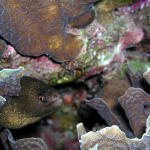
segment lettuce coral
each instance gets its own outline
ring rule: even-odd
[[[146,122],[146,133],[144,133],[141,139],[136,138],[130,139],[126,137],[125,133],[120,130],[118,126],[114,125],[110,127],[107,127],[95,132],[91,131],[87,133],[85,133],[85,131],[84,127],[82,123],[78,124],[77,127],[78,136],[80,144],[81,150],[108,150],[112,149],[131,150],[138,150],[136,149],[145,150],[150,149],[150,116],[149,116]]]
[[[44,141],[42,140],[44,139],[38,138],[25,138],[15,141],[12,134],[11,133],[8,129],[5,129],[4,131],[0,133],[0,139],[2,143],[5,150],[30,150],[28,149],[33,150],[48,150],[48,149]]]

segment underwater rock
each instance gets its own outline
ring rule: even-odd
[[[44,141],[42,140],[44,139],[38,138],[25,138],[15,141],[11,133],[8,129],[5,129],[4,131],[0,133],[0,139],[3,145],[4,149],[5,150],[48,150],[48,149]]]
[[[20,80],[23,75],[24,68],[22,67],[20,67],[16,69],[4,69],[0,71],[0,95],[3,96],[3,95],[7,96],[5,95],[10,96],[18,96],[19,94],[19,92],[21,88],[20,84]]]
[[[141,89],[139,88],[130,87],[125,93],[125,94],[118,99],[118,100],[125,112],[135,136],[137,137],[141,137],[142,134],[145,129],[145,123],[150,111],[149,110],[147,106],[149,106],[150,102],[150,95],[149,95]]]
[[[135,150],[139,149],[142,150],[146,150],[150,148],[150,116],[149,116],[146,122],[146,133],[144,133],[141,139],[136,138],[130,139],[125,136],[125,133],[120,130],[118,126],[114,125],[111,127],[107,127],[95,132],[91,131],[87,133],[83,134],[82,135],[82,130],[85,130],[83,124],[81,123],[77,125],[77,130],[79,137],[79,139],[81,150],[105,150],[112,149],[131,150]]]
[[[65,0],[62,1],[58,0],[54,0],[48,1],[50,0],[40,1],[42,0],[30,1],[26,0],[22,2],[15,0],[12,2],[11,0],[5,1],[7,0],[0,0],[0,16],[1,20],[0,25],[0,34],[3,38],[14,46],[17,51],[24,55],[31,56],[39,56],[45,54],[49,55],[57,61],[66,61],[71,60],[77,57],[83,45],[83,42],[73,35],[66,33],[65,25],[71,24],[74,27],[81,27],[86,25],[92,21],[94,16],[93,14],[93,10],[91,9],[93,4],[96,0],[84,0],[86,1],[78,0],[71,0],[73,1]]]
[[[43,117],[47,115],[52,111],[62,104],[62,99],[59,93],[53,88],[49,86],[44,82],[37,79],[30,77],[24,76],[21,78],[20,85],[21,83],[21,88],[19,92],[19,96],[15,96],[11,97],[12,96],[7,96],[6,99],[7,100],[5,104],[2,108],[0,112],[0,125],[7,128],[20,128],[29,124],[35,122],[39,120]]]

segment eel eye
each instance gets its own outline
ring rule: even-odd
[[[46,99],[44,96],[39,96],[39,98],[38,96],[39,100],[43,102],[47,100]]]

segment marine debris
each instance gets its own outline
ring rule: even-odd
[[[112,127],[107,127],[95,132],[91,131],[87,133],[85,133],[85,129],[82,123],[78,124],[77,127],[78,136],[80,144],[81,150],[100,150],[115,149],[130,150],[134,150],[138,149],[145,150],[150,148],[149,141],[150,143],[150,116],[149,116],[146,122],[146,133],[143,134],[142,138],[139,139],[137,138],[130,139],[126,137],[125,133],[121,131],[119,127],[115,125],[111,126]]]

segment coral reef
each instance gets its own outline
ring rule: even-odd
[[[96,132],[93,132],[91,131],[87,133],[85,133],[85,131],[84,127],[82,123],[78,124],[77,127],[78,137],[81,144],[81,150],[102,150],[115,149],[130,150],[134,150],[138,149],[145,150],[150,148],[149,141],[150,143],[150,118],[149,116],[146,122],[146,133],[144,133],[141,139],[136,138],[130,139],[125,136],[125,133],[120,130],[118,126],[114,125],[111,127],[107,127],[100,130]]]
[[[6,43],[2,40],[0,40],[0,58],[1,58],[3,54],[6,49]]]
[[[74,36],[77,40],[78,36],[84,45],[78,52],[66,44],[69,50],[60,54],[69,56],[72,52],[76,52],[79,54],[72,61],[59,64],[54,63],[44,56],[37,58],[31,58],[23,57],[18,54],[17,53],[15,57],[13,52],[9,58],[4,57],[0,60],[1,62],[1,68],[16,68],[20,66],[24,66],[27,70],[25,74],[33,77],[45,79],[47,83],[52,84],[61,84],[74,81],[79,82],[83,81],[89,77],[98,74],[102,72],[102,71],[107,72],[107,78],[118,69],[122,63],[126,61],[126,53],[125,49],[134,46],[140,42],[143,39],[144,35],[143,29],[144,30],[148,31],[146,26],[143,27],[144,21],[134,19],[141,15],[144,16],[146,13],[144,13],[145,7],[139,11],[138,16],[136,13],[132,13],[124,14],[121,10],[117,10],[109,11],[108,17],[105,15],[100,16],[102,13],[96,6],[94,10],[97,15],[92,23],[81,29],[73,28],[73,26],[66,24],[64,34],[68,36]],[[89,7],[88,3],[89,1],[83,3],[85,7]],[[75,2],[77,4],[73,10],[77,8],[76,6],[80,6],[81,3]],[[63,46],[58,45],[58,49],[64,49]],[[25,45],[21,45],[21,47],[29,46],[29,44]],[[37,43],[38,48],[34,47],[34,50],[38,50],[39,47]],[[77,45],[75,41],[72,45]],[[89,13],[91,9],[87,9]],[[8,51],[4,56],[7,56]],[[57,32],[60,34],[63,32]],[[147,14],[149,12],[147,9]],[[87,16],[83,18],[88,18]],[[62,56],[59,54],[60,58]],[[96,5],[100,5],[99,3]],[[54,44],[55,46],[58,44]]]
[[[21,144],[31,146],[39,144],[41,139],[37,143],[33,137],[43,139],[46,145],[48,150],[80,150],[80,145],[78,141],[75,127],[79,122],[83,122],[84,126],[81,124],[77,126],[78,130],[78,136],[80,140],[82,149],[150,149],[149,144],[149,121],[147,121],[147,132],[142,136],[145,130],[145,126],[146,120],[150,113],[150,81],[149,76],[150,56],[150,27],[149,16],[150,10],[149,8],[150,0],[95,0],[50,0],[42,1],[38,0],[34,1],[30,1],[24,0],[23,2],[15,0],[0,0],[0,33],[2,40],[0,40],[0,125],[4,128],[10,128],[11,134],[9,130],[5,130],[1,133],[0,150],[2,144],[2,149],[15,149],[15,145],[20,146]],[[59,111],[51,113],[60,106]],[[93,139],[96,135],[96,141],[92,141]],[[15,140],[12,139],[11,132]],[[23,142],[18,145],[19,141]],[[86,133],[86,131],[94,131]],[[3,141],[7,138],[7,142]],[[25,147],[23,149],[30,149]]]
[[[148,68],[146,72],[144,72],[143,76],[150,85],[150,68]]]
[[[2,106],[3,108],[4,103],[5,105],[6,99],[4,97],[0,96],[0,110]]]
[[[148,89],[149,87],[143,78],[143,73],[146,68],[148,68],[148,63],[144,63],[140,65],[142,66],[137,65],[137,61],[135,66],[135,62],[130,62],[126,67],[126,73],[122,75],[118,72],[116,77],[114,76],[111,80],[107,80],[103,88],[96,94],[94,99],[86,100],[86,103],[91,107],[95,109],[98,113],[106,122],[109,126],[114,125],[115,125],[119,126],[121,130],[125,132],[126,136],[131,138],[132,137],[136,136],[136,137],[140,138],[145,128],[145,123],[150,111],[149,107],[150,101],[149,91],[146,92],[142,89]],[[129,120],[129,125],[128,123]]]
[[[127,5],[131,4],[137,0],[110,0],[112,1],[108,0],[101,0],[103,1],[99,2],[98,6],[97,6],[99,10],[99,11],[104,12],[106,13],[111,11],[115,9],[116,8],[123,6],[127,6]]]
[[[118,8],[122,11],[127,12],[134,12],[139,9],[141,9],[141,10],[145,7],[149,7],[150,5],[150,1],[148,0],[142,0],[144,1],[140,0],[134,3],[130,6],[126,6]]]
[[[24,57],[16,53],[16,52],[12,46],[7,46],[7,48],[3,54],[3,56],[1,60],[2,61],[0,67],[3,68],[12,68],[14,69],[20,67],[18,66],[22,66],[25,67],[24,74],[24,75],[29,76],[35,77],[39,79],[43,79],[44,78],[47,82],[48,78],[49,80],[53,77],[51,77],[52,72],[54,74],[60,72],[62,69],[60,65],[52,62],[48,57],[44,56],[39,57],[36,59],[34,58]]]
[[[0,139],[3,145],[4,150],[12,150],[10,149],[17,150],[36,150],[34,149],[39,150],[47,150],[47,147],[44,141],[40,138],[26,138],[15,141],[14,140],[14,139],[11,133],[8,129],[5,129],[4,131],[0,133]]]
[[[57,0],[59,1],[52,0],[42,1],[38,0],[34,1],[29,1],[19,2],[15,0],[14,2],[10,1],[0,0],[0,14],[1,19],[0,30],[0,34],[5,40],[10,42],[21,54],[31,56],[39,56],[43,54],[46,54],[58,61],[66,61],[71,60],[77,57],[84,43],[76,37],[65,32],[65,26],[70,24],[74,27],[79,27],[83,26],[87,24],[91,21],[94,16],[93,12],[91,8],[92,4],[96,0],[86,1],[79,0],[67,1],[63,1]]]
[[[129,122],[132,129],[136,137],[141,137],[141,136],[143,132],[145,127],[145,123],[148,115],[145,111],[144,107],[148,106],[150,103],[150,96],[141,89],[140,88],[136,88],[130,87],[125,93],[124,95],[119,98],[119,102],[126,113],[126,115],[129,119]]]
[[[20,80],[23,75],[24,68],[22,67],[17,68],[19,69],[4,69],[0,71],[0,95],[4,96],[8,95],[6,96],[18,96],[19,94],[19,92],[21,88],[20,84]]]
[[[87,104],[95,109],[96,109],[99,114],[106,122],[109,126],[114,125],[118,125],[121,129],[121,130],[125,132],[128,137],[133,137],[133,135],[131,131],[130,131],[126,125],[125,121],[121,118],[119,114],[116,115],[107,104],[104,100],[99,98],[100,99],[96,98],[94,99],[93,99],[89,101],[87,101]]]

